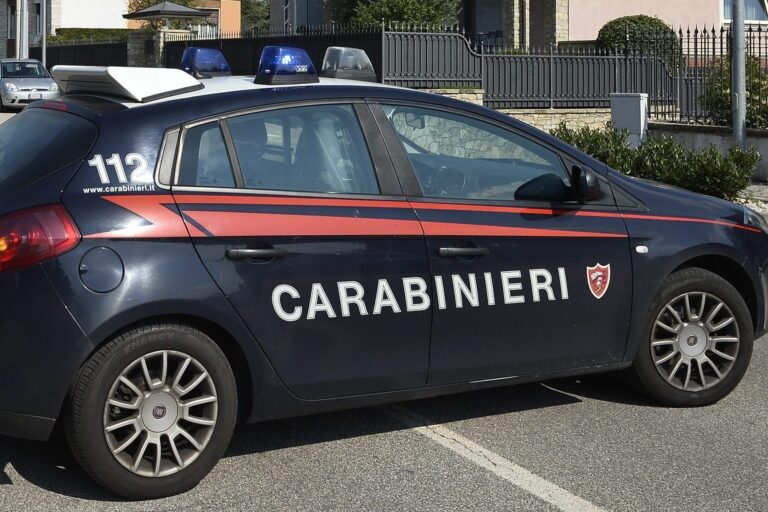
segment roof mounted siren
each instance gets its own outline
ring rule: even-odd
[[[326,51],[321,71],[320,76],[330,78],[346,79],[371,82],[379,82],[371,62],[366,52],[361,49],[345,47],[329,47]]]
[[[230,67],[226,59],[220,50],[211,48],[189,47],[184,50],[182,60],[181,69],[196,78],[203,79],[219,76],[231,76],[232,74]]]
[[[257,75],[254,83],[266,85],[286,85],[316,83],[319,81],[314,65],[305,50],[296,48],[273,46],[266,46],[263,51],[260,58]]]

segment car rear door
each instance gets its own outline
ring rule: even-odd
[[[431,279],[422,229],[411,206],[406,202],[367,105],[350,101],[334,103],[307,103],[270,108],[197,123],[183,128],[174,195],[205,266],[247,324],[288,388],[302,398],[325,398],[421,387],[427,380],[431,310],[419,307],[420,287]]]
[[[410,104],[373,105],[399,174],[421,221],[426,237],[433,274],[435,301],[429,384],[433,385],[519,376],[620,361],[625,351],[631,302],[632,278],[628,238],[607,181],[602,183],[602,196],[584,205],[574,199],[566,159],[544,142],[501,123],[468,112]]]

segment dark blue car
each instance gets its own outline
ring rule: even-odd
[[[671,407],[714,404],[735,388],[749,365],[754,338],[766,331],[766,272],[768,237],[763,218],[742,206],[622,175],[544,133],[491,110],[431,94],[361,82],[316,78],[313,67],[294,55],[278,53],[260,77],[195,77],[178,70],[66,67],[53,70],[64,94],[60,100],[37,102],[0,128],[0,433],[44,441],[59,424],[80,464],[97,482],[114,493],[135,498],[154,498],[189,490],[212,469],[226,448],[237,420],[253,422],[595,372],[626,370],[650,397]]]

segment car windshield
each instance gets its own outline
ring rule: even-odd
[[[34,62],[7,62],[2,64],[2,78],[48,78],[49,76],[45,68],[41,64]]]

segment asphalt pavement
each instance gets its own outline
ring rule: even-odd
[[[14,113],[0,113],[0,124],[13,117]]]
[[[104,493],[77,467],[60,441],[37,443],[0,438],[0,511],[54,511],[339,510],[479,510],[546,511],[550,510],[683,511],[697,510],[740,511],[768,511],[768,392],[768,337],[757,342],[751,367],[737,391],[716,405],[698,409],[670,409],[653,405],[614,375],[602,375],[482,391],[453,396],[245,426],[237,431],[228,454],[197,488],[181,496],[149,502],[123,502]]]

